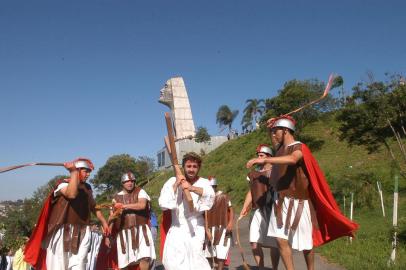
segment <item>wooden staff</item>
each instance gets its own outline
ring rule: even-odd
[[[331,88],[333,81],[335,77],[332,73],[329,77],[329,79],[325,89],[321,97],[306,104],[284,115],[290,115],[294,113],[299,112],[299,111],[320,101],[326,97],[328,93]]]
[[[241,245],[240,240],[239,226],[239,222],[243,217],[244,216],[240,216],[237,220],[236,225],[237,239],[237,243],[239,248],[240,254],[242,258],[243,264],[243,269],[245,270],[249,270],[251,269],[247,263],[246,263],[244,255],[244,251]]]
[[[179,178],[183,179],[185,178],[179,166],[178,161],[176,150],[172,120],[170,114],[166,111],[165,116],[168,136],[166,137],[165,138],[165,144],[168,152],[171,159],[172,166],[176,177],[178,180]],[[185,189],[183,189],[184,195],[185,195],[190,212],[193,212],[194,210],[193,200],[189,190]]]
[[[64,166],[64,163],[51,163],[37,162],[33,162],[35,163],[31,163],[19,165],[4,167],[0,168],[0,173],[2,173],[13,170],[29,166],[33,166],[37,165],[44,166]]]

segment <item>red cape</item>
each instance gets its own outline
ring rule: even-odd
[[[117,255],[117,248],[115,240],[111,242],[111,249],[107,249],[109,248],[104,244],[105,238],[105,236],[104,236],[101,243],[97,258],[96,265],[96,270],[103,270],[107,269],[118,270]]]
[[[306,145],[302,144],[303,159],[308,173],[310,185],[310,196],[316,212],[319,228],[317,229],[313,226],[313,245],[317,247],[331,241],[343,236],[354,236],[354,231],[358,229],[359,225],[353,222],[343,215],[340,210],[332,194],[328,184],[317,162]]]
[[[112,241],[111,245],[111,249],[107,249],[109,248],[104,244],[105,237],[103,237],[102,243],[101,243],[98,255],[97,254],[96,270],[119,270],[117,259],[117,246],[115,241]],[[137,264],[138,265],[127,266],[126,269],[131,270],[139,270],[139,265]]]
[[[38,219],[37,224],[33,231],[29,240],[25,247],[24,254],[24,260],[31,265],[36,269],[46,270],[46,249],[43,249],[41,244],[47,233],[48,219],[50,215],[51,211],[51,204],[53,196],[53,190],[49,195],[45,202]]]
[[[166,237],[168,231],[171,225],[171,210],[165,210],[163,211],[162,220],[160,226],[160,255],[161,261],[163,258],[163,254]]]
[[[46,246],[44,249],[42,246],[42,242],[47,235],[48,225],[48,221],[52,208],[52,201],[54,197],[54,191],[57,187],[57,186],[63,182],[69,182],[69,179],[61,179],[56,182],[55,187],[49,194],[42,208],[35,227],[28,242],[27,243],[24,250],[24,260],[31,265],[36,269],[41,270],[47,270],[46,265]]]

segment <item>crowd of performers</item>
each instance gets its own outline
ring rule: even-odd
[[[247,176],[249,187],[239,218],[243,218],[252,212],[249,230],[249,239],[256,264],[260,269],[264,267],[264,248],[270,248],[272,269],[277,269],[280,259],[287,270],[294,269],[292,250],[302,251],[308,269],[314,269],[314,255],[313,248],[343,236],[352,236],[358,225],[346,218],[341,212],[316,161],[306,145],[294,139],[295,121],[289,115],[268,120],[268,130],[273,145],[261,144],[255,149],[257,157],[248,161],[246,166],[253,169]],[[93,196],[91,187],[86,181],[94,167],[90,160],[81,158],[64,164],[71,178],[59,181],[45,203],[33,233],[24,249],[24,260],[35,269],[43,270],[132,269],[152,269],[155,259],[155,227],[151,223],[151,198],[138,184],[132,171],[124,173],[121,178],[122,190],[115,195],[111,205],[109,218],[105,219]],[[235,218],[229,195],[217,189],[217,181],[214,177],[204,178],[198,175],[203,162],[196,153],[187,153],[182,160],[183,175],[178,175],[167,180],[161,190],[158,202],[163,212],[160,233],[160,253],[163,266],[167,270],[199,270],[222,269],[229,262],[229,252],[233,242],[232,235]],[[101,225],[101,233],[91,227],[91,213],[95,214]],[[192,203],[188,202],[184,191],[190,192]]]

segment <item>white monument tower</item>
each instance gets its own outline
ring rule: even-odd
[[[168,80],[160,92],[160,97],[159,102],[169,107],[171,111],[174,121],[175,135],[177,140],[184,138],[191,137],[195,137],[195,128],[193,120],[192,113],[185,85],[182,77],[176,77]]]
[[[179,162],[187,152],[193,151],[199,154],[202,152],[208,153],[216,148],[228,139],[224,136],[212,136],[210,142],[200,143],[195,142],[194,138],[196,133],[187,91],[182,77],[175,77],[168,80],[160,92],[159,102],[169,107],[171,111],[173,122],[174,120],[175,140],[176,151]],[[157,153],[158,169],[163,169],[171,166],[169,154],[167,152],[165,146]]]

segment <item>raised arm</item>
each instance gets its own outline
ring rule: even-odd
[[[69,199],[75,199],[78,193],[78,187],[80,183],[79,176],[79,171],[75,166],[74,162],[68,162],[64,164],[64,165],[67,170],[69,170],[70,174],[70,180],[67,186],[62,188],[59,192],[65,197]]]
[[[259,158],[255,158],[248,161],[246,165],[247,168],[250,168],[256,164],[263,164],[267,163],[276,164],[285,164],[292,165],[297,164],[303,157],[303,153],[299,150],[295,150],[292,154],[283,156],[275,157]]]

